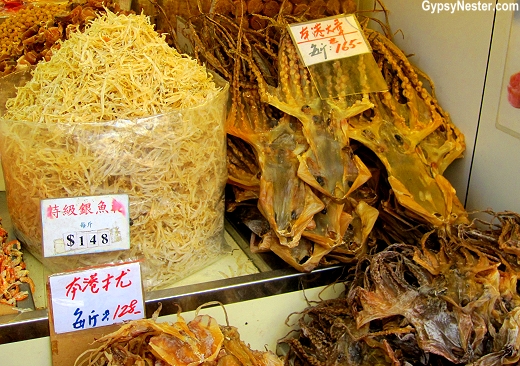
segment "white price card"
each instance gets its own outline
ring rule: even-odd
[[[129,202],[128,195],[122,194],[115,195],[89,196],[82,197],[47,199],[41,200],[41,209],[44,255],[46,257],[104,252],[109,251],[130,249],[129,220]]]
[[[361,28],[354,15],[341,15],[302,23],[289,24],[289,28],[291,36],[298,49],[303,62],[307,66],[342,58],[350,57],[361,54],[371,52],[362,32]]]
[[[145,317],[140,262],[129,262],[121,264],[93,268],[85,270],[49,276],[50,298],[52,308],[54,329],[55,333],[63,333],[99,327],[119,323],[124,321],[140,319]]]

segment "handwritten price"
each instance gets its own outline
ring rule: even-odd
[[[365,53],[370,53],[370,49],[363,37],[360,26],[356,19],[353,15],[339,15],[334,18],[328,18],[315,21],[311,23],[306,22],[302,23],[292,23],[289,28],[294,42],[298,49],[305,66],[310,66],[318,63],[350,57]]]
[[[131,301],[129,305],[118,305],[114,313],[113,318],[113,319],[120,318],[121,318],[128,314],[138,314],[142,313],[140,311],[136,311],[136,306],[138,302],[138,301],[134,299],[134,300]]]
[[[348,42],[349,41],[345,41],[336,45],[336,53],[340,53],[342,51],[344,52],[349,50],[350,49],[354,48],[358,45],[363,44],[357,39],[352,39]]]
[[[108,323],[111,312],[107,309],[100,313],[95,310],[91,310],[89,314],[84,316],[84,311],[79,308],[76,308],[73,314],[76,318],[72,325],[73,329],[78,329],[93,328],[100,325],[105,325],[101,323]],[[137,299],[133,299],[128,305],[122,305],[118,304],[115,311],[113,313],[112,319],[114,320],[118,319],[121,320],[127,315],[134,315],[141,314],[141,311],[136,308],[138,301]]]
[[[131,320],[142,319],[144,315],[144,307],[140,262],[128,262],[117,265],[107,265],[74,272],[54,275],[49,276],[49,281],[51,297],[52,313],[60,316],[53,317],[55,333],[60,333],[105,326]]]

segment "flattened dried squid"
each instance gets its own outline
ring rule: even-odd
[[[355,278],[347,284],[347,293],[336,299],[323,301],[305,310],[299,320],[300,330],[297,336],[290,335],[280,342],[290,347],[286,357],[290,365],[344,364],[353,365],[451,365],[455,364],[478,365],[507,365],[520,363],[520,297],[517,281],[520,271],[517,255],[502,250],[518,246],[517,233],[520,227],[520,215],[508,212],[491,213],[491,222],[475,221],[470,224],[454,225],[447,231],[435,229],[424,235],[419,245],[395,244],[373,255],[367,256],[358,264]]]
[[[441,227],[467,222],[467,215],[450,184],[442,175],[449,164],[461,155],[465,147],[463,136],[421,81],[429,79],[413,67],[401,51],[384,35],[365,27],[368,22],[362,21],[362,29],[374,51],[353,61],[337,60],[316,65],[312,74],[303,64],[286,30],[287,23],[309,20],[304,12],[297,17],[281,13],[276,16],[262,18],[266,28],[254,29],[244,27],[241,19],[211,11],[191,18],[190,29],[198,57],[231,82],[233,97],[228,120],[227,133],[253,147],[258,173],[253,177],[239,160],[240,155],[234,152],[235,142],[231,146],[229,183],[253,193],[248,195],[235,189],[237,202],[227,205],[230,212],[239,205],[259,211],[269,224],[270,230],[252,234],[251,243],[253,251],[271,250],[299,271],[309,271],[321,264],[355,262],[382,242],[391,244],[395,238],[409,236],[408,243],[418,239],[416,233],[424,233],[423,225]],[[373,55],[388,86],[388,91],[345,95],[349,84],[363,85],[379,69],[366,67],[366,58]],[[382,165],[374,169],[359,148],[360,144],[371,152]],[[315,85],[327,91],[329,98],[320,95]],[[388,192],[377,191],[371,187],[384,186]],[[247,196],[250,206],[244,205]]]
[[[165,322],[157,322],[160,307],[150,319],[135,320],[124,324],[117,330],[96,340],[96,344],[101,346],[86,351],[77,358],[74,366],[87,366],[152,365],[190,366],[202,365],[239,366],[243,365],[272,366],[283,366],[282,360],[273,353],[268,351],[259,351],[253,350],[240,339],[240,335],[237,329],[231,325],[220,326],[213,317],[206,315],[196,315],[194,319],[186,323],[181,315],[177,313],[177,321],[173,323]]]

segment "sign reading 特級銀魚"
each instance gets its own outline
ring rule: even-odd
[[[122,194],[114,195],[90,196],[66,198],[48,199],[41,200],[41,209],[44,253],[44,257],[93,253],[117,250],[129,249],[130,245],[129,230],[129,202],[128,195]]]

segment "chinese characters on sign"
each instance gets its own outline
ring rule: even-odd
[[[342,16],[323,19],[305,23],[291,24],[289,27],[292,38],[297,46],[305,66],[309,66],[319,63],[371,52],[364,38],[359,25],[354,15],[340,15]]]
[[[77,330],[93,328],[117,323],[128,320],[140,319],[144,317],[144,306],[141,282],[141,274],[139,262],[133,262],[119,265],[95,268],[84,271],[50,276],[49,279],[51,299],[54,317],[54,327],[56,333],[63,333]]]
[[[42,222],[44,250],[44,256],[48,257],[60,255],[81,254],[115,250],[121,250],[130,248],[129,233],[128,195],[105,195],[103,196],[94,196],[69,198],[47,199],[41,201]]]

